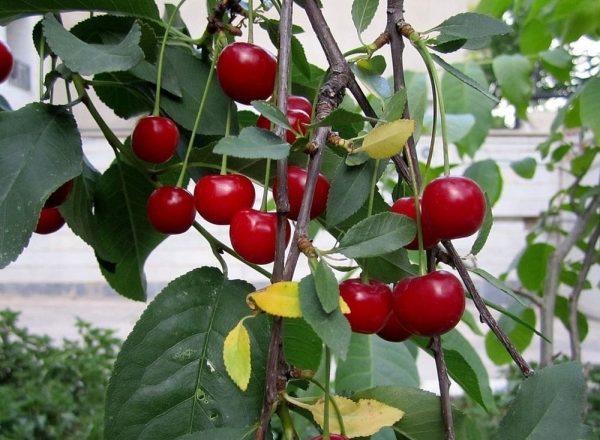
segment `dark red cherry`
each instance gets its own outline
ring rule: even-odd
[[[387,341],[392,342],[401,342],[411,337],[412,333],[405,329],[401,324],[397,317],[392,313],[384,327],[379,331],[377,333],[378,336]]]
[[[13,56],[7,45],[0,40],[0,83],[1,83],[7,80],[12,70],[14,62]]]
[[[60,229],[65,223],[64,219],[57,208],[53,207],[48,208],[42,208],[36,227],[35,232],[39,234],[49,234],[54,232]]]
[[[147,211],[148,219],[156,231],[166,234],[178,234],[187,231],[193,223],[196,213],[193,196],[185,189],[173,186],[164,186],[155,189],[151,194],[148,200],[147,207]]]
[[[288,121],[295,131],[303,135],[306,135],[307,129],[306,125],[310,123],[310,116],[302,110],[294,109],[288,109],[287,116]],[[271,122],[265,117],[262,114],[257,121],[256,126],[267,130],[271,130]],[[296,140],[296,134],[290,130],[286,130],[286,140],[289,144],[293,144]]]
[[[230,224],[232,218],[235,213],[243,209],[251,208],[254,203],[255,197],[255,190],[253,184],[246,176],[237,174],[229,175],[212,175],[204,176],[198,180],[194,192],[194,197],[196,209],[203,218],[212,223],[221,225]]]
[[[289,166],[287,175],[288,195],[290,206],[290,210],[288,217],[293,220],[297,220],[299,213],[305,189],[307,178],[307,170],[297,166]],[[330,185],[326,177],[319,173],[317,178],[313,200],[310,211],[310,219],[317,217],[325,212]],[[278,194],[277,185],[277,178],[275,178],[273,185],[273,194],[276,199]]]
[[[69,180],[62,185],[49,196],[44,205],[44,208],[49,208],[56,207],[60,205],[65,202],[71,191],[73,187],[73,180]]]
[[[218,79],[223,90],[229,97],[238,102],[249,105],[252,100],[264,100],[271,96],[273,91],[277,72],[277,62],[274,56],[264,49],[251,43],[241,42],[235,42],[228,45],[220,54],[216,67]]]
[[[353,332],[369,334],[376,333],[382,329],[388,320],[392,311],[391,290],[385,283],[372,279],[366,283],[359,279],[348,279],[339,284],[341,296],[349,307],[351,311],[349,314],[345,315],[349,322]]]
[[[302,110],[310,116],[312,113],[312,103],[306,98],[302,96],[296,95],[289,95],[287,101],[287,106],[288,110],[292,109],[297,110]]]
[[[275,258],[276,243],[277,237],[277,214],[264,212],[253,209],[244,209],[236,213],[231,220],[229,233],[232,246],[235,251],[243,258],[249,262],[257,264],[267,264],[273,262]],[[291,230],[289,223],[286,220],[286,246],[289,241]]]
[[[146,116],[139,120],[134,129],[132,136],[132,148],[137,157],[147,162],[157,164],[165,163],[174,156],[179,140],[179,131],[176,124],[170,118],[159,116]]]
[[[414,197],[403,197],[396,200],[390,209],[390,211],[396,213],[404,215],[412,219],[416,222],[416,213]],[[427,249],[434,247],[439,241],[432,233],[431,228],[424,218],[423,215],[421,218],[424,248]],[[406,249],[414,250],[418,250],[418,238],[416,235],[412,242],[405,246]]]

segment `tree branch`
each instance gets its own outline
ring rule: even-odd
[[[443,241],[442,244],[446,249],[451,259],[451,263],[459,273],[476,307],[480,314],[481,318],[489,327],[508,352],[521,371],[523,375],[527,377],[532,375],[534,371],[525,360],[514,346],[508,337],[500,327],[489,311],[483,300],[479,294],[462,260],[453,245],[450,241]]]
[[[434,354],[440,391],[440,398],[442,417],[444,422],[445,432],[444,440],[456,440],[453,423],[453,416],[449,392],[450,386],[450,381],[448,376],[446,364],[445,364],[441,338],[440,336],[435,336],[431,338],[430,347]]]

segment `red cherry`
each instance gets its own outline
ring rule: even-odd
[[[307,176],[307,171],[303,168],[296,166],[289,166],[287,175],[288,195],[290,206],[290,210],[288,217],[293,220],[297,220],[299,213],[306,184]],[[325,211],[330,185],[326,177],[319,173],[317,178],[313,200],[310,212],[310,219],[317,217]],[[273,185],[273,194],[276,199],[278,194],[277,187],[277,178],[275,178]]]
[[[296,109],[288,109],[287,116],[288,121],[295,131],[305,135],[307,131],[306,125],[310,123],[310,116],[302,110]],[[256,126],[267,130],[271,130],[271,122],[265,117],[262,114],[257,121]],[[290,130],[286,130],[286,140],[289,144],[293,144],[296,140],[296,135]]]
[[[277,227],[277,214],[264,212],[253,209],[243,209],[235,214],[231,220],[229,235],[233,249],[243,258],[249,262],[257,264],[265,264],[273,262],[275,258]],[[286,246],[289,241],[291,231],[289,223],[286,220]]]
[[[187,231],[191,226],[195,217],[194,197],[187,190],[180,187],[168,186],[164,186],[155,189],[149,197],[147,205],[147,211],[148,219],[156,231],[166,234],[178,234]]]
[[[380,281],[373,279],[366,283],[359,279],[348,279],[339,284],[340,294],[351,310],[349,314],[345,315],[349,322],[353,331],[359,333],[371,334],[379,331],[384,327],[392,312],[391,290],[387,285]]]
[[[302,110],[310,116],[312,113],[312,103],[306,98],[302,96],[296,95],[289,95],[287,101],[287,109]]]
[[[485,216],[486,206],[485,196],[477,183],[469,178],[458,176],[447,176],[435,179],[426,186],[423,193],[421,206],[423,217],[429,225],[432,234],[443,240],[465,237],[472,235],[481,227]]]
[[[5,81],[9,76],[12,70],[14,61],[13,56],[7,45],[0,41],[0,83]]]
[[[396,213],[404,215],[412,219],[416,222],[416,210],[414,197],[403,197],[396,200],[390,209],[390,211]],[[421,217],[424,249],[428,249],[434,247],[439,241],[432,233],[431,228],[424,218],[423,216]],[[411,250],[418,250],[418,237],[415,235],[415,239],[410,243],[404,247]]]
[[[394,312],[396,317],[407,330],[417,335],[426,336],[432,336],[444,334],[454,328],[461,318],[465,308],[465,298],[462,283],[452,274],[445,271],[436,271],[426,275],[402,279],[396,286],[392,293]]]
[[[330,439],[333,440],[348,440],[348,438],[340,434],[330,434]],[[323,440],[323,436],[322,435],[318,435],[318,436],[312,438],[312,440]]]
[[[73,180],[69,180],[62,185],[51,194],[44,204],[44,208],[49,208],[56,207],[60,205],[65,202],[71,191],[73,187]]]
[[[252,207],[255,199],[255,190],[251,181],[245,176],[237,174],[230,175],[212,175],[204,176],[198,180],[195,188],[194,195],[196,209],[203,218],[212,223],[222,225],[229,224],[234,214],[238,211]]]
[[[49,234],[54,232],[60,229],[65,223],[64,219],[57,208],[53,207],[48,208],[42,208],[36,227],[35,232],[39,234]]]
[[[401,342],[407,339],[412,336],[412,333],[405,329],[400,322],[394,313],[392,313],[384,327],[377,333],[378,336],[387,341],[392,342]]]
[[[139,120],[134,129],[132,136],[132,148],[137,157],[149,163],[160,164],[164,163],[171,159],[175,153],[179,139],[179,131],[176,124],[170,118],[159,116],[145,116]]]
[[[228,45],[220,54],[216,68],[219,81],[224,92],[235,101],[249,105],[251,101],[267,99],[273,92],[277,70],[277,62],[274,56],[259,46],[250,43],[240,42],[235,42]]]

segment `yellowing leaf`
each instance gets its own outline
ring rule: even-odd
[[[345,434],[349,438],[370,436],[378,432],[381,428],[392,426],[403,417],[404,412],[396,408],[372,399],[362,399],[357,402],[347,398],[338,396],[331,396],[337,404],[344,422]],[[317,424],[323,428],[324,422],[324,399],[320,399],[315,404],[310,405],[299,402],[294,399],[292,403],[305,409],[311,412]],[[341,430],[333,404],[330,402],[329,421],[330,432],[336,433],[340,433]]]
[[[354,151],[363,151],[369,155],[372,159],[387,159],[401,152],[408,139],[414,131],[415,127],[415,121],[407,119],[401,119],[386,123],[371,130],[365,137],[362,146]]]
[[[286,281],[282,281],[273,284],[263,289],[257,291],[248,295],[248,301],[251,308],[257,308],[267,313],[272,315],[290,318],[297,318],[302,317],[302,313],[300,307],[298,282]]]
[[[253,310],[258,309],[272,315],[289,318],[301,318],[302,314],[299,297],[299,283],[291,281],[282,281],[271,285],[248,295],[247,300],[248,304]],[[346,302],[340,297],[339,302],[342,313],[346,314],[350,313],[350,309]]]
[[[247,388],[249,383],[251,372],[251,363],[250,340],[249,335],[241,320],[229,333],[224,341],[223,356],[224,364],[228,374],[236,385],[244,392]]]

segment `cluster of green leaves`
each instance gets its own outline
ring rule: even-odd
[[[76,325],[80,340],[65,340],[58,346],[46,336],[39,336],[31,334],[17,323],[18,313],[3,309],[0,313],[0,409],[0,437],[7,439],[26,438],[65,439],[103,439],[105,390],[115,360],[121,344],[120,340],[113,335],[113,331],[93,327],[88,323],[78,320]]]

